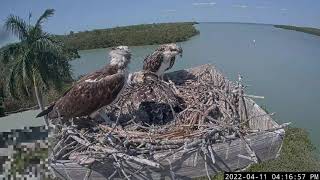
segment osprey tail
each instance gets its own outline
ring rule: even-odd
[[[39,113],[36,117],[36,118],[41,117],[46,115],[52,111],[55,104],[50,105],[47,109],[46,109]]]

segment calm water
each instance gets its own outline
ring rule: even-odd
[[[320,146],[320,119],[317,111],[320,107],[320,37],[298,32],[279,29],[269,25],[243,24],[219,23],[202,23],[196,26],[200,31],[200,35],[194,37],[188,41],[180,43],[184,50],[183,59],[178,59],[173,70],[181,69],[207,63],[215,64],[229,79],[235,79],[238,73],[242,74],[247,84],[250,85],[247,90],[250,94],[266,96],[266,99],[257,101],[260,105],[266,106],[270,112],[276,112],[275,119],[279,122],[292,122],[294,126],[305,128],[310,132],[313,142]],[[81,58],[72,62],[72,65],[75,77],[90,72],[99,68],[108,62],[108,48],[80,51]],[[147,54],[152,52],[156,46],[142,46],[138,47],[131,47],[133,53],[133,57],[130,70],[134,71],[141,68],[143,59]],[[18,124],[18,121],[8,121],[5,123]]]

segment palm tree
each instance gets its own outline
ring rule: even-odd
[[[6,29],[19,38],[20,42],[9,45],[2,51],[2,60],[12,68],[8,79],[8,86],[10,94],[15,98],[19,99],[23,97],[31,97],[35,95],[40,110],[44,110],[43,95],[42,97],[43,91],[48,90],[51,86],[59,90],[62,86],[63,82],[71,78],[70,66],[68,60],[77,57],[77,52],[67,48],[48,33],[44,32],[42,28],[42,23],[54,14],[54,9],[47,9],[39,18],[34,25],[30,25],[31,13],[29,16],[29,25],[22,18],[13,15],[9,15],[5,22]],[[48,124],[47,118],[45,118],[47,126]]]
[[[3,84],[0,79],[0,117],[3,117],[5,115],[3,102],[4,100],[4,91]]]

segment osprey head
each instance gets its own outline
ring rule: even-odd
[[[182,48],[176,44],[175,43],[171,43],[169,44],[165,44],[160,46],[155,50],[163,52],[167,54],[170,54],[171,56],[175,56],[179,54],[181,58],[183,52]]]
[[[129,86],[133,86],[137,84],[141,84],[155,82],[158,80],[158,77],[155,73],[147,71],[139,71],[137,72],[131,73],[129,74],[127,82]]]
[[[148,84],[153,84],[153,83],[158,81],[159,79],[158,75],[152,72],[148,71],[137,71],[139,72],[130,73],[127,80],[127,84],[131,87],[138,85],[146,86],[144,85]]]
[[[128,65],[130,62],[131,56],[131,52],[128,46],[118,46],[110,49],[112,50],[109,53],[111,59],[110,64],[115,65],[119,65],[117,66],[121,69],[125,69]]]

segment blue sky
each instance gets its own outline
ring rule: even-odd
[[[144,23],[185,21],[214,22],[244,22],[274,24],[287,24],[303,26],[320,27],[320,0],[158,0],[122,0],[118,1],[102,0],[1,0],[0,13],[0,26],[9,14],[15,14],[27,19],[29,12],[32,12],[33,17],[38,17],[46,8],[54,8],[57,12],[46,24],[45,29],[51,33],[60,34],[64,34],[70,31],[81,31],[93,29],[110,27]],[[0,30],[0,45],[4,43],[7,35]]]

